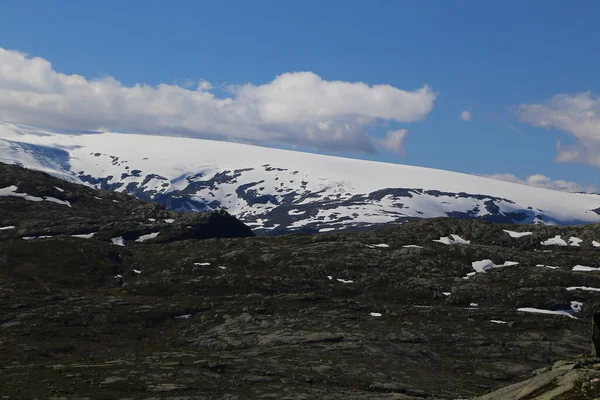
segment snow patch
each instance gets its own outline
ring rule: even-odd
[[[161,232],[155,232],[140,236],[139,238],[134,241],[136,242],[143,242],[152,239],[156,238],[159,234]]]
[[[526,307],[528,308],[518,308],[517,311],[520,312],[536,313],[541,314],[559,315],[566,316],[573,319],[577,319],[578,318],[565,311],[556,311],[541,309],[536,308],[532,308]]]
[[[508,323],[506,321],[498,320],[490,320],[491,323],[500,324],[504,324]]]
[[[551,269],[559,269],[561,268],[557,266],[553,266],[541,264],[537,264],[536,267],[543,267]]]
[[[111,240],[112,244],[120,246],[125,246],[125,239],[122,237],[114,237],[116,238],[111,238]]]
[[[585,266],[581,265],[577,265],[572,268],[572,271],[584,272],[599,271],[600,271],[600,268]]]
[[[193,264],[195,265],[193,266],[208,266],[212,264],[209,262],[197,262]]]
[[[494,264],[491,260],[487,259],[486,259],[478,261],[472,262],[472,267],[475,271],[477,273],[481,273],[485,272],[490,269],[495,268],[500,268],[510,266],[518,265],[518,262],[510,261],[505,261],[503,264],[499,265]]]
[[[470,240],[466,240],[459,236],[454,234],[449,237],[448,236],[444,237],[440,237],[440,239],[434,240],[433,241],[448,245],[458,244],[463,245],[468,245],[470,244]]]
[[[176,316],[175,319],[188,319],[193,315],[191,314],[183,314],[185,315]]]
[[[64,192],[64,189],[60,188],[56,186],[53,187],[60,192]]]
[[[563,246],[567,246],[567,242],[562,239],[560,235],[556,235],[554,238],[550,238],[546,240],[541,242],[541,245],[547,246],[552,245]]]
[[[514,238],[520,238],[525,236],[532,235],[533,232],[519,232],[508,230],[502,230],[505,232],[511,237]]]
[[[347,280],[339,278],[337,278],[337,281],[345,284],[350,284],[355,282],[352,280]]]
[[[566,290],[571,291],[579,290],[588,291],[595,291],[600,292],[600,288],[596,288],[584,286],[573,286],[571,287],[567,287]]]
[[[91,232],[93,233],[84,234],[80,234],[70,235],[71,237],[78,238],[89,239],[93,238],[93,236],[98,232]]]
[[[46,198],[45,196],[45,200],[51,202],[58,204],[65,205],[69,207],[71,207],[71,205],[69,201],[57,199],[57,198],[47,196]]]
[[[0,227],[0,231],[13,229],[17,228],[14,226],[6,226],[4,227]]]
[[[415,245],[404,245],[401,247],[406,248],[423,248],[423,246]]]
[[[323,228],[319,229],[320,234],[321,233],[333,231],[337,228],[329,227],[331,228]]]
[[[600,247],[600,242],[598,242],[594,240],[593,242],[592,240],[592,246],[595,247]]]
[[[371,311],[370,316],[375,317],[381,317],[382,315],[381,313],[373,312],[372,313]]]
[[[176,221],[173,219],[164,219],[164,222],[170,224],[174,223]]]
[[[573,312],[578,313],[582,311],[583,307],[583,303],[578,301],[571,301],[570,304],[570,306],[573,311]]]
[[[580,247],[580,243],[584,242],[583,241],[582,239],[575,237],[570,237],[569,240],[569,245],[575,247]]]

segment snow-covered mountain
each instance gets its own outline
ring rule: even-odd
[[[57,132],[22,125],[0,122],[0,161],[46,172],[67,180],[84,183],[99,188],[125,192],[144,200],[154,201],[174,210],[202,211],[224,208],[260,233],[305,230],[325,231],[401,221],[412,218],[451,216],[514,223],[579,224],[600,221],[600,197],[590,195],[559,192],[459,173],[418,167],[349,159],[247,145],[199,139],[112,133],[73,133]]]

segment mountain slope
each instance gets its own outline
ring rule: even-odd
[[[0,123],[0,162],[13,163],[47,172],[63,179],[86,183],[97,188],[114,190],[159,203],[170,209],[202,211],[224,208],[260,233],[287,231],[301,229],[322,231],[402,221],[407,219],[446,216],[465,218],[480,218],[496,222],[511,223],[579,224],[600,221],[600,200],[596,196],[558,192],[459,173],[418,167],[341,158],[224,142],[186,138],[110,133],[69,134],[49,131],[15,124]]]
[[[28,240],[55,238],[68,239],[89,239],[122,246],[144,242],[164,243],[178,240],[254,236],[250,229],[234,217],[222,211],[207,213],[184,213],[166,210],[157,204],[146,203],[124,194],[97,190],[63,181],[38,171],[27,170],[20,167],[0,163],[0,240],[23,239]]]
[[[358,400],[411,399],[449,400],[479,395],[531,377],[531,372],[559,360],[589,352],[590,320],[600,299],[600,224],[576,226],[516,226],[450,218],[431,219],[351,233],[224,238],[211,228],[209,240],[192,240],[209,235],[185,235],[191,225],[197,234],[204,228],[227,226],[241,229],[236,236],[251,236],[246,227],[225,213],[178,213],[114,192],[103,192],[65,182],[36,171],[0,164],[0,386],[3,398],[108,399],[255,399],[266,398]],[[125,247],[111,240],[117,234],[126,240]]]

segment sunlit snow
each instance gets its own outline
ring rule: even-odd
[[[600,288],[596,288],[584,286],[573,286],[571,287],[567,287],[566,290],[571,291],[581,290],[586,291],[595,291],[600,292]]]
[[[354,283],[354,281],[352,280],[347,280],[339,278],[336,280],[342,283],[347,284]]]
[[[15,197],[22,198],[28,201],[39,202],[43,201],[47,201],[71,207],[70,203],[68,201],[64,201],[53,197],[48,196],[44,197],[38,197],[34,196],[24,193],[17,193],[18,187],[13,185],[5,188],[0,188],[0,197]]]
[[[541,264],[537,264],[536,267],[543,267],[551,269],[559,269],[561,268],[557,266],[553,266]]]
[[[164,195],[187,188],[192,178],[209,180],[226,171],[241,171],[235,179],[218,185],[216,189],[201,187],[189,196],[196,201],[214,200],[232,214],[259,227],[262,222],[255,222],[278,206],[269,200],[266,204],[251,204],[236,192],[240,186],[260,182],[252,188],[282,204],[291,203],[287,214],[293,219],[292,228],[299,228],[324,221],[344,225],[392,222],[404,217],[444,217],[450,212],[466,212],[477,209],[477,218],[490,214],[485,204],[490,199],[447,195],[442,193],[481,193],[510,201],[494,200],[502,215],[524,210],[543,210],[546,223],[566,221],[578,223],[600,222],[600,215],[589,211],[598,207],[598,199],[580,194],[559,192],[471,175],[419,167],[334,157],[211,140],[130,134],[106,133],[91,135],[67,135],[0,121],[0,161],[11,163],[18,160],[26,167],[56,174],[78,181],[78,170],[96,178],[114,177],[109,183],[124,183],[117,191],[126,192],[131,183],[146,192]],[[69,167],[64,166],[42,153],[28,154],[21,143],[68,151]],[[339,205],[330,209],[319,209],[316,215],[301,208],[305,204],[322,201],[327,198],[339,200]],[[410,196],[387,195],[379,200],[370,199],[368,194],[388,188],[405,188],[410,191]],[[122,163],[114,163],[109,154],[115,154],[129,166],[144,171],[138,176],[119,177],[128,172]],[[538,211],[533,211],[527,222],[545,222],[535,216]],[[354,196],[363,196],[359,203],[348,201]],[[428,194],[431,189],[442,194]],[[92,153],[102,154],[96,158]]]
[[[371,312],[370,315],[374,317],[381,317],[382,315],[381,313],[373,312]]]
[[[404,245],[401,247],[406,248],[423,248],[422,246],[416,245]]]
[[[471,244],[469,240],[466,240],[459,236],[454,234],[449,237],[448,236],[444,237],[440,237],[440,239],[434,240],[432,241],[443,243],[441,244],[451,245],[456,244],[467,245]]]
[[[173,219],[164,219],[164,222],[170,224],[174,223],[176,221]]]
[[[319,231],[320,233],[333,231],[337,228],[329,227],[331,228],[323,228],[319,229]]]
[[[540,243],[545,246],[553,245],[562,246],[566,246],[568,245],[567,242],[562,239],[560,235],[556,235],[554,238],[550,238]]]
[[[572,271],[587,272],[596,271],[600,271],[600,268],[585,266],[581,265],[577,265],[572,268]]]
[[[565,311],[555,311],[542,309],[534,308],[518,308],[517,311],[522,312],[535,313],[544,314],[559,315],[566,316],[573,319],[577,319],[578,318]]]
[[[571,309],[575,312],[581,312],[583,308],[583,303],[578,301],[571,301],[570,304]]]
[[[112,243],[115,245],[121,246],[125,246],[125,241],[123,237],[114,237],[116,238],[111,238]]]
[[[69,206],[67,207],[71,207],[71,203],[65,200],[61,200],[53,197],[46,196],[45,199],[47,201],[59,204]]]
[[[140,236],[139,238],[134,241],[138,242],[143,242],[152,239],[156,238],[159,234],[161,232],[155,232]]]
[[[71,235],[71,237],[87,239],[91,239],[96,233],[97,232],[91,232],[93,233],[83,234],[79,234]]]
[[[569,240],[569,244],[570,246],[579,247],[580,245],[583,241],[582,239],[575,237],[570,237]]]
[[[498,320],[490,320],[491,323],[500,324],[504,324],[508,323],[506,321]]]
[[[491,260],[487,259],[486,259],[478,261],[472,262],[472,268],[477,272],[481,273],[493,268],[499,268],[511,266],[518,265],[518,262],[510,261],[506,261],[502,264],[498,265],[494,264]]]
[[[532,232],[519,232],[508,230],[502,230],[507,233],[508,233],[510,237],[515,238],[520,238],[525,236],[532,235]]]
[[[15,226],[7,226],[3,227],[0,227],[0,231],[5,230],[15,229]]]

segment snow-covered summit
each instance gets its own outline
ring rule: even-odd
[[[112,133],[62,133],[15,124],[0,122],[0,162],[19,165],[47,172],[59,177],[105,189],[111,189],[160,203],[171,209],[197,211],[224,208],[261,232],[310,228],[317,230],[395,222],[408,218],[448,216],[480,218],[504,222],[566,224],[600,222],[600,199],[596,196],[554,191],[460,173],[419,167],[334,157],[225,142],[188,138]]]

